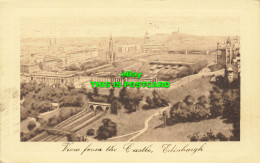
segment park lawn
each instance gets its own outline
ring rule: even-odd
[[[218,132],[219,132],[223,133],[227,138],[233,134],[229,131],[233,129],[232,124],[227,124],[223,122],[223,119],[219,118],[200,121],[201,122],[179,123],[172,126],[167,126],[163,128],[158,126],[162,125],[162,122],[158,119],[159,117],[157,116],[149,122],[149,129],[141,135],[134,140],[135,141],[149,141],[154,142],[158,141],[163,142],[172,141],[177,142],[190,141],[190,138],[187,136],[191,136],[196,133],[197,133],[202,136],[211,130],[215,136]]]
[[[144,127],[144,124],[145,120],[156,112],[157,112],[159,108],[157,109],[144,110],[140,109],[135,112],[131,113],[132,114],[125,113],[125,109],[123,108],[119,110],[117,115],[112,114],[108,113],[103,117],[99,119],[93,123],[85,127],[77,132],[78,134],[85,135],[88,129],[93,129],[97,130],[102,124],[102,120],[106,118],[111,119],[111,121],[116,123],[117,125],[117,136],[119,136],[133,132],[140,130]]]

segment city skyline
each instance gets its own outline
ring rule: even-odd
[[[167,17],[163,16],[153,17],[128,16],[124,17],[105,17],[95,16],[93,17],[56,17],[48,18],[50,17],[26,18],[21,18],[21,24],[20,28],[21,38],[38,38],[55,37],[59,38],[66,37],[106,37],[112,35],[116,37],[143,37],[145,32],[148,31],[150,35],[159,34],[157,33],[166,34],[170,34],[179,30],[180,33],[207,36],[239,36],[239,17],[229,17],[224,19],[221,17]]]

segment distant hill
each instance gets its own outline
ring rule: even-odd
[[[158,34],[151,36],[151,39],[156,40],[164,44],[168,47],[168,50],[207,50],[216,49],[217,45],[217,41],[223,41],[229,37],[227,36],[202,36],[192,35],[180,33],[173,33],[169,35],[163,34]]]

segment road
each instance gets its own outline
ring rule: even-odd
[[[161,112],[169,108],[170,106],[171,108],[171,104],[169,104],[169,106],[163,108],[159,110],[159,111],[152,115],[148,118],[146,119],[144,128],[138,131],[137,131],[123,135],[111,138],[108,139],[111,140],[115,139],[120,138],[134,134],[137,134],[135,135],[127,141],[132,141],[136,138],[142,134],[148,129],[149,125],[149,121],[153,118],[161,113],[163,113]]]
[[[139,133],[138,133],[127,141],[132,141],[139,136],[145,132],[149,127],[149,121],[153,118],[161,113],[165,110],[171,107],[171,104],[168,104],[170,105],[166,107],[161,109],[157,112],[148,118],[145,122],[145,127],[141,130],[140,131]]]

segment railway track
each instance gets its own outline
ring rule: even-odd
[[[73,123],[71,124],[67,122],[60,125],[58,127],[59,130],[69,131],[76,132],[88,125],[94,122],[98,119],[102,117],[107,113],[105,112],[101,112],[103,111],[97,112],[96,116],[94,112],[91,111],[89,112],[83,116],[78,116],[78,120],[76,117],[76,121],[72,122],[73,119],[69,120],[69,121]],[[61,135],[51,135],[46,132],[46,134],[36,141],[45,141],[50,142],[57,141],[66,137],[67,136]],[[56,126],[55,128],[57,128]],[[75,121],[75,118],[74,119]]]

